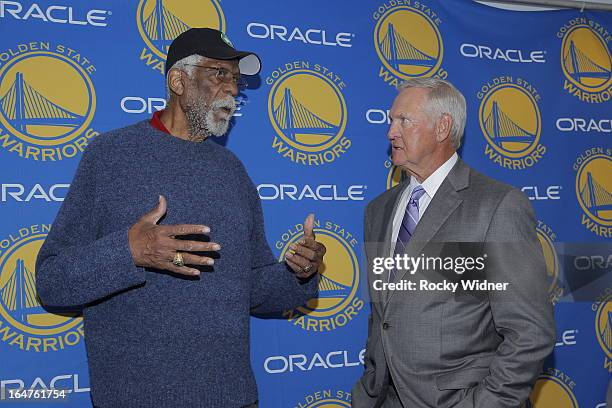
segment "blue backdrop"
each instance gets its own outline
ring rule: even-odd
[[[37,302],[34,283],[36,255],[62,202],[85,145],[100,133],[147,118],[165,103],[163,62],[169,42],[188,27],[208,26],[225,30],[237,48],[257,51],[263,60],[262,72],[238,98],[240,107],[229,136],[219,140],[243,160],[263,199],[268,240],[279,257],[301,233],[301,224],[308,212],[316,212],[318,237],[329,247],[321,283],[321,301],[285,313],[285,320],[252,320],[252,363],[257,376],[262,407],[350,407],[350,389],[361,373],[369,310],[362,261],[362,213],[367,202],[400,180],[401,174],[389,164],[387,139],[388,113],[398,83],[410,77],[435,76],[450,80],[466,95],[469,117],[461,157],[480,171],[521,188],[533,202],[539,221],[538,232],[547,260],[551,298],[556,304],[558,342],[529,402],[538,408],[605,407],[605,390],[612,371],[611,290],[609,244],[612,231],[611,55],[612,14],[579,11],[523,12],[502,11],[465,0],[347,2],[343,1],[277,2],[157,0],[65,2],[41,0],[0,1],[0,385],[5,407],[22,405],[4,400],[15,387],[69,389],[65,407],[90,407],[83,325],[78,316],[49,314]],[[49,400],[37,406],[56,406]]]

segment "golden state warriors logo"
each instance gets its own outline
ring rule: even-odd
[[[549,226],[539,220],[536,230],[538,239],[541,245],[546,265],[547,276],[549,284],[548,291],[550,300],[554,305],[563,295],[564,291],[559,282],[559,269],[560,269],[558,257],[554,244],[556,239],[556,235]]]
[[[286,64],[273,71],[266,79],[266,83],[272,86],[269,93],[268,104],[269,119],[276,134],[271,145],[279,154],[295,163],[306,165],[321,165],[334,162],[337,158],[344,154],[351,145],[351,140],[344,136],[347,123],[347,107],[342,91],[346,86],[339,74],[320,64],[312,64],[305,60]]]
[[[608,288],[607,294],[603,296],[599,302],[595,303],[593,308],[595,311],[595,331],[598,342],[604,354],[605,354],[604,368],[607,368],[612,373],[612,293],[610,288]]]
[[[146,46],[141,52],[140,60],[153,69],[158,71],[163,75],[165,71],[165,61],[170,44],[177,36],[193,27],[208,27],[224,32],[226,24],[224,14],[217,0],[192,1],[186,0],[140,0],[137,8],[136,19],[139,32]]]
[[[546,147],[540,143],[542,122],[538,103],[541,99],[536,89],[530,83],[523,79],[510,76],[502,76],[494,79],[482,85],[481,90],[476,94],[480,101],[479,115],[480,127],[487,143],[484,153],[488,158],[502,167],[513,170],[525,169],[536,164],[546,152]]]
[[[327,254],[320,269],[319,294],[318,298],[312,299],[304,306],[284,313],[284,317],[294,325],[308,331],[331,331],[344,326],[359,314],[365,303],[357,297],[357,293],[359,282],[359,266],[355,250],[358,241],[352,234],[341,226],[329,221],[322,222],[316,219],[314,229],[317,239],[327,247]],[[298,241],[303,235],[303,224],[298,224],[282,235],[281,240],[277,241],[276,248],[281,250],[280,259],[284,259],[290,245]]]
[[[386,189],[388,190],[394,187],[404,181],[408,176],[404,170],[403,172],[402,167],[394,166],[391,159],[387,159],[384,164],[388,171],[386,181]]]
[[[5,149],[23,158],[44,161],[55,161],[73,157],[82,152],[91,139],[98,134],[90,127],[96,108],[96,93],[90,76],[96,69],[90,60],[78,51],[63,45],[52,46],[50,42],[29,42],[0,53],[0,58],[8,60],[0,68],[0,146]]]
[[[376,22],[374,30],[374,47],[382,65],[379,71],[379,77],[392,86],[397,87],[402,80],[417,77],[428,77],[435,76],[443,79],[447,77],[448,73],[440,68],[443,57],[443,43],[439,28],[441,21],[436,12],[423,4],[418,8],[406,3],[399,5],[394,0],[382,5],[374,12],[373,17]]]
[[[349,392],[339,390],[334,392],[328,389],[315,392],[306,396],[302,401],[294,406],[301,408],[351,408],[351,393]]]
[[[580,155],[574,164],[574,170],[577,172],[576,177],[576,193],[578,202],[583,212],[582,217],[581,224],[594,233],[601,237],[612,238],[612,179],[609,174],[612,174],[612,148],[595,147],[587,150]]]
[[[549,369],[546,374],[539,376],[530,395],[523,408],[580,408],[573,392],[576,383],[564,373],[556,369]]]
[[[608,102],[612,96],[612,59],[608,45],[611,38],[606,28],[594,21],[583,17],[579,17],[572,20],[562,27],[557,34],[557,37],[562,39],[561,52],[561,67],[565,77],[564,88],[567,92],[584,102],[593,103],[599,103]]]
[[[78,344],[84,336],[82,319],[66,313],[53,314],[42,308],[36,292],[35,281],[35,264],[37,256],[51,225],[33,225],[28,227],[21,228],[16,234],[12,234],[0,240],[0,340],[26,351],[44,352],[60,350]]]

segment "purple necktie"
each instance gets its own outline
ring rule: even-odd
[[[419,200],[425,192],[422,186],[417,185],[413,190],[405,210],[404,216],[402,222],[397,238],[394,254],[404,254],[406,246],[407,246],[409,241],[413,234],[419,219]],[[390,273],[390,281],[393,282],[395,278],[395,272],[394,268]]]

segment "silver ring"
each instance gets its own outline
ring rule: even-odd
[[[311,264],[307,265],[308,266],[302,268],[303,272],[308,273],[312,270],[313,266],[314,265]]]

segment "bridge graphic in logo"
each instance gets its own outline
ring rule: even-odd
[[[528,148],[536,140],[536,135],[524,129],[514,121],[500,108],[500,104],[497,100],[493,100],[491,112],[485,118],[484,123],[484,127],[491,141],[496,145],[502,149],[507,150],[517,151],[517,149],[509,149],[503,145],[506,143],[518,143],[524,146],[523,150]]]
[[[596,147],[589,150],[582,154],[574,165],[574,169],[578,172],[576,174],[575,189],[576,199],[582,211],[581,220],[581,224],[590,231],[602,237],[609,237],[612,226],[612,180],[609,176],[612,171],[612,161],[611,150],[600,147]]]
[[[38,50],[24,53],[12,59],[0,68],[0,123],[9,135],[25,143],[45,147],[58,146],[62,150],[51,160],[73,157],[82,147],[78,148],[71,144],[89,128],[96,110],[96,93],[87,68],[75,62],[65,55],[55,52]]]
[[[311,69],[306,65],[301,69],[296,69],[285,73],[275,81],[268,95],[268,114],[270,122],[275,132],[283,142],[300,153],[311,154],[318,163],[333,161],[336,157],[335,151],[328,150],[344,141],[343,135],[347,125],[347,107],[339,85],[316,69]],[[317,157],[317,152],[323,155]]]
[[[136,13],[136,19],[139,32],[148,47],[152,51],[160,58],[165,58],[171,42],[179,35],[193,27],[208,27],[216,29],[222,32],[225,30],[225,17],[217,0],[140,0]]]
[[[159,49],[166,53],[173,39],[182,33],[192,28],[184,22],[165,7],[163,0],[153,0],[154,6],[151,12],[145,17],[143,22],[144,30],[152,43]]]
[[[607,312],[607,320],[605,320],[603,329],[602,330],[601,335],[602,341],[607,348],[608,350],[612,350],[612,324],[611,326],[612,318],[612,311]]]
[[[432,67],[437,64],[437,59],[423,52],[418,49],[399,33],[395,29],[393,23],[387,23],[387,31],[379,43],[379,48],[388,64],[398,71],[400,71],[400,66],[405,65]]]
[[[85,119],[85,117],[62,107],[52,101],[27,83],[22,72],[16,72],[15,78],[12,84],[4,95],[0,96],[0,109],[11,125],[20,132],[30,135],[28,131],[28,126],[55,126],[66,127],[74,129],[80,126]]]
[[[611,76],[611,70],[598,64],[591,59],[575,45],[574,41],[570,41],[570,44],[563,57],[563,63],[566,71],[575,81],[587,86],[588,80],[596,79],[603,79],[603,82],[607,82]]]
[[[0,337],[0,341],[25,351],[46,352],[62,350],[77,345],[83,337],[83,322],[76,309],[66,310],[43,308],[36,291],[36,259],[50,228],[49,224],[40,224],[20,228],[17,234],[11,234],[9,238],[2,241],[11,243],[0,255],[0,323],[3,333]]]
[[[484,95],[479,107],[479,121],[482,133],[489,146],[506,159],[515,160],[514,164],[518,164],[520,168],[533,165],[542,154],[539,143],[541,134],[542,123],[540,111],[535,97],[532,92],[517,84],[502,82],[492,88]],[[531,164],[523,163],[524,159],[531,159]],[[531,158],[531,152],[540,154],[538,156]],[[495,155],[484,152],[493,160]],[[501,160],[497,163],[503,166]],[[538,152],[534,152],[537,147]]]
[[[325,143],[330,138],[334,137],[340,131],[340,126],[329,122],[318,116],[310,110],[295,97],[290,87],[286,87],[282,97],[274,109],[273,114],[274,119],[277,125],[289,139],[298,142],[297,135],[323,135],[328,137],[322,143],[307,143],[310,145],[315,145]]]
[[[346,324],[350,321],[352,316],[363,307],[363,301],[356,297],[359,285],[359,265],[355,252],[349,243],[342,236],[330,229],[317,227],[315,223],[314,231],[318,241],[326,246],[328,255],[319,268],[318,296],[311,299],[304,305],[285,312],[284,316],[298,325],[307,330],[329,331]],[[296,242],[304,235],[301,233],[294,236],[286,242],[279,258],[283,260],[290,248],[291,244]],[[339,232],[345,233],[344,228],[339,228]],[[351,315],[346,315],[347,311]]]
[[[391,8],[378,18],[374,30],[374,48],[383,66],[379,75],[383,75],[385,69],[399,80],[417,77],[427,77],[442,73],[440,69],[443,57],[443,43],[441,34],[437,25],[429,16],[418,9],[410,6],[399,6]]]
[[[23,259],[18,259],[11,275],[2,288],[0,288],[0,298],[6,309],[19,321],[25,324],[29,324],[29,318],[38,314],[46,314],[47,312],[40,306],[36,294],[34,273],[27,269]]]
[[[597,103],[609,101],[609,88],[612,78],[612,59],[607,42],[596,29],[592,29],[591,22],[587,24],[578,24],[566,32],[563,38],[560,56],[561,67],[567,81],[572,83],[582,90],[595,95],[594,97],[587,97],[566,84],[564,86],[569,92],[582,100]]]
[[[320,279],[318,286],[319,290],[319,298],[338,298],[343,299],[349,296],[351,292],[352,288],[350,286],[344,285],[329,278],[321,274]]]
[[[297,309],[311,317],[330,317],[340,312],[352,302],[356,294],[359,278],[358,264],[355,253],[344,239],[332,231],[321,228],[315,228],[317,239],[325,245],[329,254],[333,252],[334,256],[327,256],[324,262],[319,269],[320,276],[319,285],[319,296],[309,301],[305,306]]]
[[[62,329],[75,315],[71,313],[54,314],[50,313],[42,307],[36,293],[35,278],[34,268],[28,268],[27,263],[32,261],[19,256],[12,256],[5,265],[3,269],[8,276],[4,275],[0,281],[4,282],[0,286],[0,307],[17,323],[25,327],[49,330],[54,329]]]
[[[600,214],[600,212],[612,210],[612,193],[608,192],[595,178],[591,172],[587,171],[586,174],[586,179],[580,189],[580,196],[587,209],[594,215],[601,218],[606,218]]]

